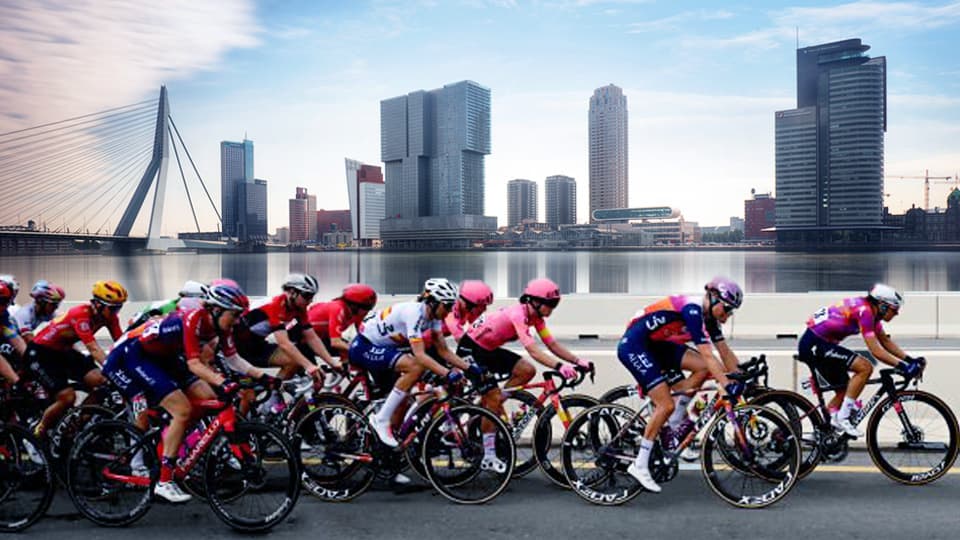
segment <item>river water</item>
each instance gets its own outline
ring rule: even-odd
[[[0,273],[14,273],[25,288],[41,277],[65,286],[69,300],[86,299],[91,284],[98,279],[116,279],[129,288],[133,302],[172,297],[187,278],[204,281],[221,276],[235,278],[251,296],[275,295],[284,276],[293,271],[316,274],[321,284],[319,298],[334,297],[347,282],[364,281],[385,294],[408,294],[416,292],[426,278],[440,276],[455,280],[482,279],[492,286],[497,296],[518,296],[524,284],[534,277],[547,276],[557,282],[564,293],[609,293],[653,295],[698,291],[713,274],[724,274],[740,281],[749,292],[860,291],[881,280],[905,291],[960,291],[960,252],[914,252],[830,254],[726,251],[616,252],[496,252],[478,251],[422,253],[348,252],[240,254],[178,254],[131,256],[85,255],[31,257],[27,256],[0,256]]]

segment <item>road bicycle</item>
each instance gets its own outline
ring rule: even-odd
[[[54,496],[55,488],[53,469],[49,455],[43,446],[28,429],[14,423],[9,423],[0,418],[0,532],[19,532],[32,525],[44,515],[49,507]],[[9,388],[0,383],[0,401],[5,408],[12,407],[19,400],[33,399],[32,396],[24,396],[10,392]]]

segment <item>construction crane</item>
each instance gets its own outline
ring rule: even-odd
[[[899,175],[886,175],[885,178],[892,179],[920,179],[924,180],[924,210],[929,212],[930,180],[938,180],[942,181],[934,183],[956,183],[960,182],[960,178],[949,176],[929,176],[929,170],[925,170],[925,175],[921,176]]]

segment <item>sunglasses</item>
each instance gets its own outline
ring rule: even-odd
[[[122,304],[116,305],[118,304],[112,304],[102,303],[101,305],[108,308],[109,311],[115,313],[119,312],[122,308]]]
[[[725,302],[721,302],[723,309],[726,314],[731,314],[735,311],[736,311],[737,307],[726,303]]]
[[[561,299],[557,298],[553,298],[555,299],[545,299],[540,301],[541,305],[546,306],[552,308],[556,308],[559,304]]]
[[[301,292],[298,292],[299,295],[309,302],[310,301],[312,301],[315,295],[313,294],[309,294]]]

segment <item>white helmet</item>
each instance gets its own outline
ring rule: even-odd
[[[458,295],[458,288],[448,280],[444,278],[429,278],[424,285],[424,297],[427,299],[432,299],[440,303],[454,303]]]
[[[198,281],[188,280],[184,284],[178,294],[180,297],[201,298],[206,294],[206,286]]]
[[[283,290],[293,289],[306,295],[314,295],[317,293],[319,286],[316,278],[308,274],[300,273],[293,273],[287,276],[282,286]]]
[[[878,283],[873,286],[868,295],[869,297],[882,304],[886,304],[896,310],[900,309],[904,302],[903,297],[899,292],[892,287],[881,283]]]

